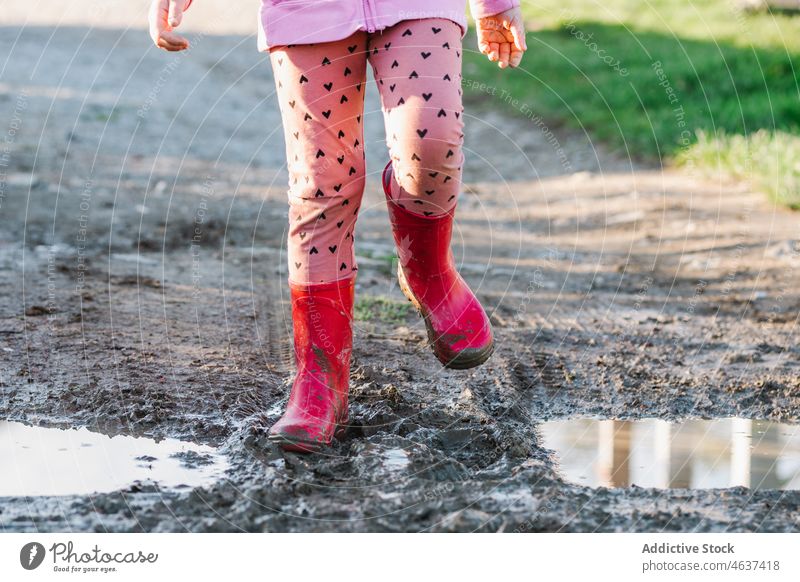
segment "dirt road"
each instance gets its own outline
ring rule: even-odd
[[[213,3],[196,13],[192,51],[175,57],[156,51],[139,25],[143,2],[107,2],[113,9],[98,16],[72,1],[67,14],[35,12],[14,1],[4,13],[0,46],[0,139],[7,148],[0,171],[0,408],[3,418],[53,426],[85,426],[105,433],[176,437],[221,446],[233,463],[224,483],[183,494],[146,488],[86,497],[5,498],[0,501],[2,531],[296,531],[516,531],[798,530],[800,493],[734,489],[701,491],[583,488],[562,481],[553,454],[541,446],[538,422],[568,416],[623,418],[749,417],[800,421],[797,335],[800,271],[797,215],[773,207],[747,187],[633,164],[580,136],[509,116],[501,104],[467,92],[467,182],[459,211],[455,249],[463,273],[492,314],[499,349],[483,368],[467,372],[443,371],[425,346],[424,325],[408,310],[392,275],[393,252],[377,177],[386,157],[376,92],[371,86],[367,101],[368,190],[359,225],[359,315],[353,359],[351,431],[327,456],[285,455],[268,444],[264,433],[284,405],[291,374],[290,320],[285,298],[285,176],[282,138],[270,69],[241,13],[214,18]]]

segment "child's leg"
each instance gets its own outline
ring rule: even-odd
[[[324,283],[354,277],[356,269],[353,244],[354,228],[365,182],[362,118],[366,73],[366,33],[358,33],[344,40],[313,45],[293,45],[273,48],[270,53],[282,115],[290,180],[289,199],[290,203],[288,253],[290,282],[301,284]]]
[[[366,34],[360,33],[338,42],[280,47],[270,51],[283,120],[290,181],[289,274],[292,302],[295,358],[297,370],[285,412],[270,430],[270,440],[289,450],[312,451],[331,442],[336,432],[347,426],[349,365],[352,342],[352,318],[355,270],[353,231],[364,187],[365,171],[362,124],[364,85],[366,77]]]
[[[450,246],[453,223],[453,213],[461,183],[463,127],[461,97],[461,29],[453,22],[441,18],[402,22],[370,38],[370,56],[381,95],[392,162],[384,170],[384,183],[393,233],[399,256],[398,275],[401,289],[422,313],[434,353],[445,366],[462,369],[478,366],[490,357],[494,344],[489,320],[480,303],[456,270]]]
[[[395,181],[391,196],[400,205],[410,211],[427,216],[441,215],[454,207],[461,183],[462,150],[463,134],[461,76],[461,28],[453,22],[445,19],[406,20],[370,37],[370,59],[380,92]]]

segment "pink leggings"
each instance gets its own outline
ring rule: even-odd
[[[289,175],[290,222],[288,248],[290,281],[300,284],[323,283],[353,277],[357,269],[354,252],[354,229],[365,184],[365,160],[362,123],[367,61],[371,64],[380,93],[389,149],[397,183],[393,185],[392,198],[411,212],[429,216],[443,214],[455,206],[461,180],[463,130],[461,88],[461,28],[447,19],[406,20],[376,33],[359,32],[343,40],[329,43],[272,47],[270,52],[284,128]]]

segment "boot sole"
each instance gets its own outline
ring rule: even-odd
[[[331,443],[325,443],[313,442],[300,439],[292,439],[284,435],[268,435],[268,441],[279,446],[284,450],[289,452],[308,453],[313,453],[318,452],[329,445]]]
[[[403,273],[401,265],[398,264],[398,277],[400,288],[403,293],[421,315],[425,324],[429,343],[432,347],[434,355],[446,368],[460,370],[469,369],[480,366],[487,361],[494,351],[494,341],[484,348],[478,350],[472,349],[468,349],[461,352],[452,357],[448,357],[440,353],[436,348],[436,333],[429,321],[428,315],[414,295],[407,283]]]
[[[283,434],[268,434],[268,441],[279,446],[284,450],[292,452],[307,453],[316,453],[330,446],[332,442],[325,442],[311,441],[303,439],[295,439]],[[340,440],[346,435],[347,429],[347,419],[344,422],[339,424],[334,432],[333,438]]]

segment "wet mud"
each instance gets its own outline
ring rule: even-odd
[[[798,531],[800,492],[744,488],[686,489],[591,487],[569,483],[539,430],[544,421],[577,417],[620,420],[728,418],[800,422],[797,327],[800,256],[796,215],[773,207],[745,186],[633,165],[577,135],[558,134],[575,162],[568,172],[551,141],[503,112],[502,104],[475,103],[467,122],[467,172],[453,248],[461,271],[491,314],[498,348],[484,367],[466,371],[444,370],[427,347],[425,324],[408,305],[394,277],[396,264],[378,177],[385,157],[375,91],[367,96],[368,189],[359,226],[357,301],[378,300],[391,307],[357,321],[353,354],[351,427],[327,452],[311,456],[283,453],[268,442],[267,431],[286,403],[292,370],[285,260],[286,172],[268,61],[242,36],[206,36],[157,83],[170,60],[147,46],[141,31],[29,28],[0,35],[1,54],[13,54],[0,74],[0,132],[18,118],[0,203],[0,406],[3,421],[156,439],[173,438],[219,448],[230,466],[216,483],[176,492],[148,482],[106,494],[0,498],[0,531]],[[187,468],[202,464],[202,459],[185,458]],[[513,138],[523,132],[523,149]]]

